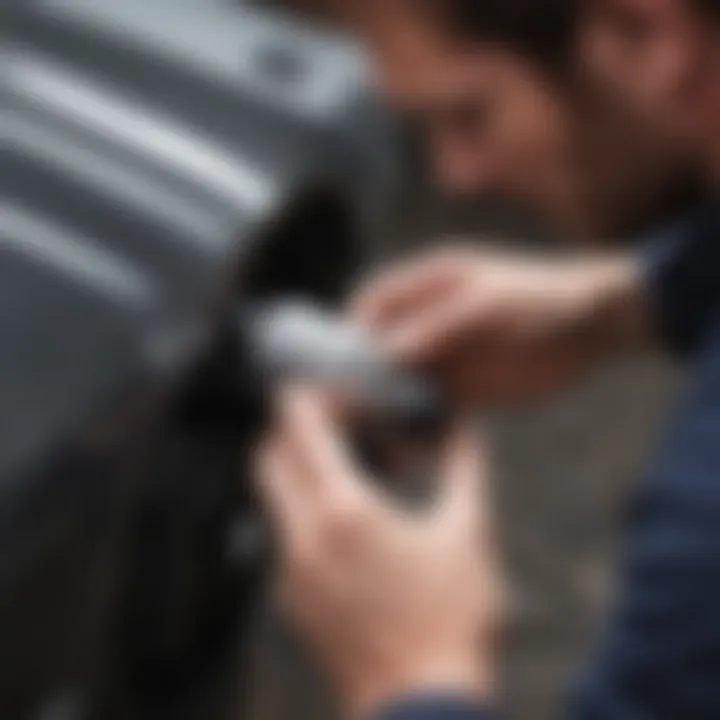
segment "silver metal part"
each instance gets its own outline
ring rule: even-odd
[[[257,364],[265,375],[272,380],[305,380],[320,383],[340,391],[352,400],[385,413],[410,419],[420,419],[440,415],[440,402],[430,383],[423,378],[401,370],[387,359],[370,333],[340,315],[308,302],[289,300],[254,309],[248,320],[250,345]]]

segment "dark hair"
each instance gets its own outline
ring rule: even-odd
[[[472,41],[489,41],[510,46],[549,66],[560,66],[567,61],[572,48],[574,31],[579,12],[585,0],[416,0],[422,9],[457,36]],[[719,0],[705,0],[712,3]]]
[[[720,21],[720,0],[695,0],[701,11],[710,17],[717,21]]]
[[[510,46],[547,66],[561,69],[568,59],[572,50],[576,25],[584,5],[589,0],[415,0],[421,9],[450,30],[454,35],[472,41],[489,41]],[[712,21],[720,21],[720,0],[689,0],[697,9]]]

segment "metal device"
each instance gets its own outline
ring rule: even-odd
[[[0,5],[0,548],[0,715],[4,718],[237,718],[236,690],[246,627],[264,562],[252,539],[257,510],[241,471],[263,419],[264,400],[237,313],[279,297],[300,296],[333,307],[371,251],[363,231],[382,206],[393,175],[393,126],[367,88],[361,55],[343,39],[318,33],[288,17],[221,0],[1,0]]]
[[[398,367],[387,358],[369,332],[352,323],[341,315],[317,304],[295,299],[280,299],[274,303],[244,311],[240,316],[241,332],[246,334],[251,359],[270,383],[302,380],[317,384],[342,396],[360,410],[381,417],[384,423],[396,424],[398,430],[412,434],[420,431],[437,432],[445,422],[440,396],[427,379]]]

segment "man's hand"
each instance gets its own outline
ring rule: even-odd
[[[354,463],[345,441],[319,396],[305,390],[294,390],[283,399],[281,425],[260,451],[259,486],[279,538],[281,593],[292,620],[317,653],[333,679],[350,714],[363,715],[394,698],[411,692],[446,691],[484,699],[492,692],[495,670],[494,650],[499,620],[499,585],[481,481],[485,479],[475,439],[470,431],[459,431],[447,440],[441,488],[434,506],[416,515],[395,505]]]
[[[604,358],[649,344],[650,331],[639,273],[633,258],[626,256],[584,259],[534,260],[469,249],[441,252],[392,269],[362,288],[352,305],[353,314],[377,333],[395,360],[424,367],[437,377],[443,387],[457,400],[469,404],[531,400],[567,385]]]

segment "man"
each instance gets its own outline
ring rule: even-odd
[[[672,720],[720,718],[720,305],[720,209],[710,203],[657,235],[639,255],[539,264],[464,250],[419,261],[372,282],[359,294],[354,312],[372,326],[399,360],[424,366],[442,382],[461,408],[491,401],[526,399],[561,386],[603,357],[659,339],[694,362],[694,381],[660,458],[645,477],[633,518],[621,590],[604,638],[568,709],[570,719]],[[418,117],[428,131],[439,175],[453,189],[495,191],[546,212],[574,233],[588,238],[636,229],[682,188],[704,177],[708,189],[720,175],[720,2],[713,0],[368,0],[351,9],[353,22],[373,50],[389,98]],[[350,714],[406,718],[484,718],[493,706],[497,662],[499,577],[484,497],[471,479],[488,474],[465,429],[456,429],[448,439],[438,503],[424,515],[410,515],[395,507],[358,468],[321,398],[297,388],[284,399],[280,424],[261,452],[260,487],[277,527],[281,551],[281,587],[291,616],[325,663]]]

